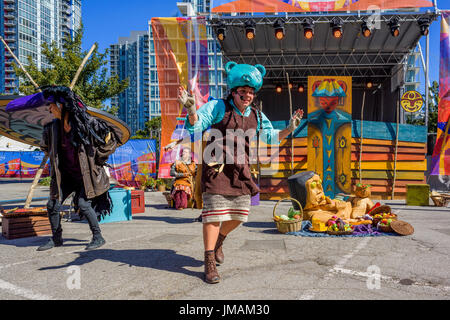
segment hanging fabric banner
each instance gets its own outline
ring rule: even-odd
[[[431,175],[450,175],[450,103],[450,38],[449,40],[450,30],[449,26],[450,22],[450,11],[443,11],[442,13],[440,43],[440,76],[439,99],[438,113],[437,136],[435,147],[432,156],[432,170]]]
[[[161,144],[158,178],[170,178],[170,166],[179,156],[182,145],[170,150],[164,150],[163,146],[190,136],[184,128],[185,124],[186,112],[181,104],[177,101],[178,89],[181,86],[193,93],[198,108],[208,101],[209,93],[209,81],[208,48],[206,29],[206,22],[204,17],[195,17],[191,18],[152,18],[152,29],[154,40],[159,84],[161,108]]]

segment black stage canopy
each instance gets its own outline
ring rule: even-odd
[[[291,14],[267,16],[263,15],[211,16],[210,21],[216,36],[221,29],[225,29],[225,38],[220,43],[225,62],[234,61],[238,63],[263,64],[268,72],[264,78],[264,86],[259,95],[265,106],[274,104],[279,105],[280,101],[288,103],[287,94],[274,97],[274,89],[277,84],[286,84],[286,72],[292,84],[306,84],[307,76],[352,76],[354,91],[354,117],[360,118],[360,108],[356,107],[361,105],[363,87],[368,79],[372,80],[379,90],[366,104],[364,118],[368,120],[385,121],[395,121],[395,105],[399,92],[399,88],[403,85],[405,68],[408,56],[414,50],[422,36],[419,21],[427,18],[430,23],[437,19],[437,14],[433,12],[404,12],[389,14],[385,13],[377,14],[340,13],[334,14]],[[281,112],[265,108],[273,120],[288,119],[288,111]],[[281,40],[276,39],[274,25],[277,21],[281,21],[285,29],[285,37]],[[304,22],[313,22],[314,37],[310,39],[304,38]],[[254,22],[255,36],[252,40],[246,38],[245,25],[249,20]],[[341,38],[334,38],[331,24],[336,21],[341,22],[343,34]],[[292,98],[295,105],[306,105],[306,94],[300,95],[294,89]],[[370,37],[364,37],[362,30],[363,21],[372,26]],[[399,27],[399,36],[393,37],[390,22],[397,20]],[[361,88],[359,93],[357,87]]]

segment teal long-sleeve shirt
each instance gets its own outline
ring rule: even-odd
[[[225,102],[221,99],[213,100],[206,103],[200,108],[197,110],[198,120],[192,127],[187,116],[185,122],[185,127],[191,135],[195,137],[201,137],[201,133],[207,130],[211,125],[216,124],[222,121],[226,110]],[[257,119],[257,131],[261,130],[260,134],[261,140],[267,144],[279,144],[279,140],[278,138],[280,130],[274,129],[270,120],[261,111],[261,122],[258,116]],[[235,112],[239,115],[246,117],[250,116],[251,112],[251,106],[247,107],[243,115],[241,112],[235,105],[233,101],[230,101],[233,107]]]

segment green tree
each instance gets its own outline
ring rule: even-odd
[[[42,44],[42,53],[44,58],[50,67],[45,69],[39,70],[30,55],[28,58],[28,64],[25,68],[32,78],[39,86],[52,85],[63,85],[69,87],[73,79],[87,52],[82,50],[83,25],[75,34],[73,39],[68,35],[64,38],[62,49],[58,48],[57,42],[53,42],[49,45],[45,43]],[[80,74],[73,91],[78,94],[85,104],[91,107],[103,109],[111,113],[118,111],[111,108],[105,108],[103,102],[108,99],[115,96],[126,89],[129,85],[128,80],[119,80],[118,75],[108,76],[107,60],[108,54],[108,48],[104,53],[100,53],[97,45]],[[26,95],[36,93],[36,90],[23,71],[15,63],[13,66],[16,74],[23,79],[19,87],[19,91]]]
[[[131,138],[138,139],[156,139],[158,143],[159,142],[161,126],[161,117],[156,117],[154,118],[149,120],[145,122],[145,128],[136,131],[136,135]]]

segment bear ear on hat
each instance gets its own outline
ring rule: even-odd
[[[231,71],[231,69],[237,65],[237,63],[232,61],[228,62],[225,66],[225,70],[227,74]]]
[[[266,75],[266,71],[265,67],[259,64],[255,65],[255,66],[260,72],[262,77],[264,77]]]

